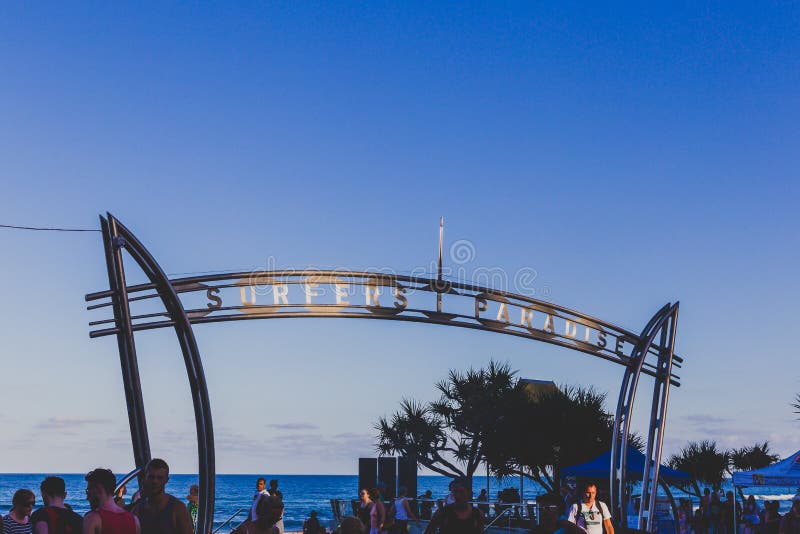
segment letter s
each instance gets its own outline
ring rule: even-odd
[[[211,310],[219,309],[222,305],[222,300],[219,295],[220,291],[218,287],[211,287],[206,290],[207,298],[210,302],[207,303],[207,308]]]

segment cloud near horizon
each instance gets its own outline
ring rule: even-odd
[[[685,417],[685,420],[689,423],[695,426],[708,425],[716,425],[728,423],[732,421],[730,418],[722,417],[717,416],[709,414],[692,414]]]
[[[53,430],[66,431],[76,430],[87,426],[100,425],[104,425],[112,423],[112,419],[94,418],[53,417],[38,423],[34,426],[34,430],[41,430],[48,431]]]
[[[280,430],[318,430],[320,426],[312,424],[297,422],[292,422],[288,423],[276,424],[271,424],[265,425],[269,428]]]

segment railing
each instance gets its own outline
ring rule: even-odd
[[[129,482],[141,472],[142,468],[138,467],[133,470],[124,476],[117,484],[114,491],[115,494],[124,486]]]
[[[509,515],[509,525],[511,517],[510,514],[513,509],[509,508],[510,509],[503,510],[500,514],[493,518],[490,522],[486,524],[483,530],[484,533],[505,515]]]
[[[216,534],[218,532],[232,521],[236,517],[243,511],[250,510],[251,507],[241,507],[217,528],[213,530],[212,534]]]
[[[530,528],[537,517],[536,504],[527,501],[517,502],[487,501],[469,501],[470,504],[483,512],[490,526],[502,517],[507,518],[509,528],[516,525],[526,528]],[[421,520],[426,521],[430,519],[434,512],[444,505],[442,499],[408,499],[408,503],[416,516]],[[357,516],[360,503],[359,499],[330,499],[331,509],[334,517],[338,523],[345,517],[350,515]],[[388,510],[392,502],[384,502]]]

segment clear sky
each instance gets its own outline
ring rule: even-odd
[[[800,390],[797,339],[800,197],[800,6],[790,3],[596,3],[468,2],[83,3],[0,4],[0,224],[98,228],[97,214],[110,210],[135,232],[169,273],[278,266],[415,269],[435,261],[439,216],[446,218],[445,246],[468,239],[476,252],[464,269],[536,270],[536,294],[638,332],[666,301],[681,301],[677,351],[686,357],[682,387],[671,392],[665,454],[692,439],[713,438],[726,448],[767,440],[783,455],[800,448],[800,424],[789,405]],[[196,328],[211,393],[219,472],[355,473],[357,456],[373,453],[375,420],[394,410],[403,395],[429,401],[446,371],[505,360],[524,377],[598,386],[615,402],[621,367],[538,342],[460,329],[390,322],[308,319],[208,325]],[[0,230],[0,359],[0,472],[85,471],[99,464],[126,472],[133,463],[114,338],[90,340],[83,294],[108,287],[99,234],[53,234]],[[182,473],[197,470],[193,417],[183,363],[170,331],[142,332],[137,340],[153,451]],[[637,425],[642,431],[652,380],[642,379]]]

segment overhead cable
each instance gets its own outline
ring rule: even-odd
[[[14,225],[0,224],[0,228],[20,230],[41,231],[66,232],[100,232],[100,229],[91,229],[69,228],[47,227],[38,227],[22,226]]]

